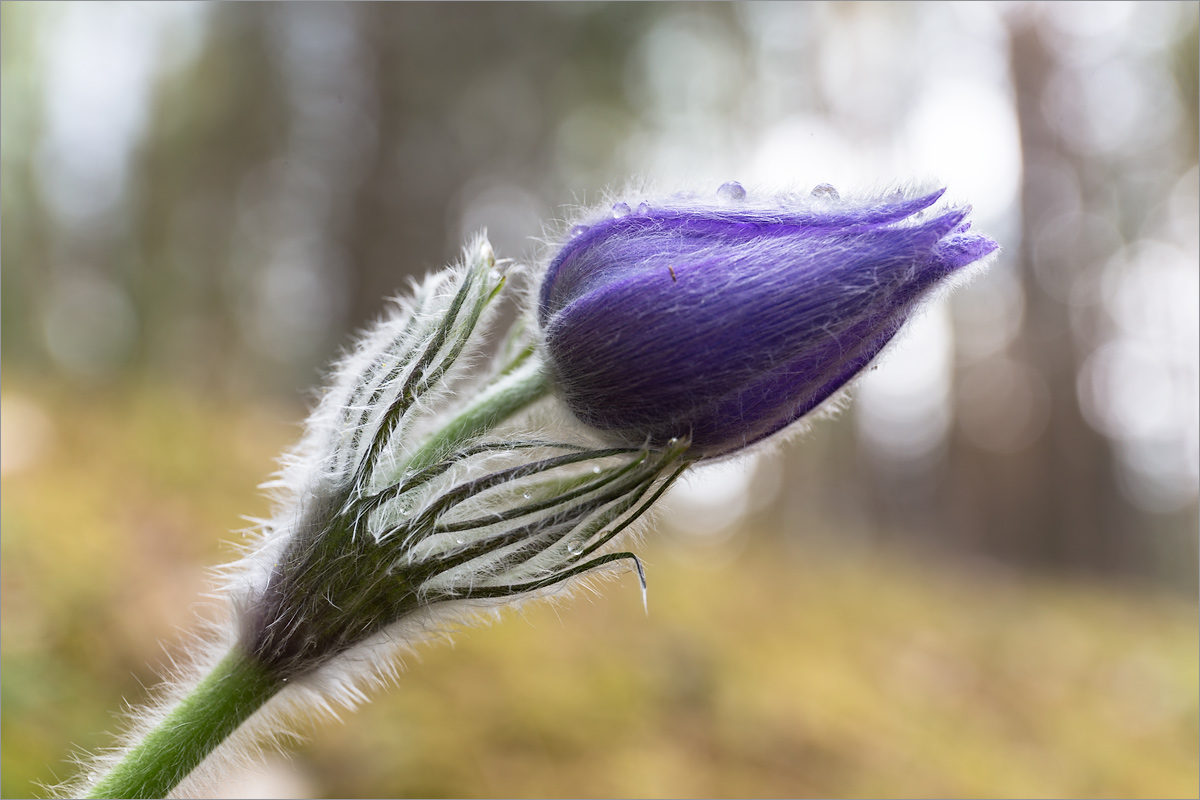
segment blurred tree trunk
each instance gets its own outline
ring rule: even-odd
[[[1016,258],[1026,306],[1023,324],[1007,355],[1037,372],[1050,391],[1050,417],[1040,436],[1024,450],[1008,455],[984,453],[958,433],[953,436],[949,456],[949,529],[945,532],[973,550],[1026,564],[1110,572],[1137,572],[1149,566],[1147,545],[1137,531],[1136,515],[1116,487],[1110,442],[1089,426],[1081,414],[1075,379],[1088,348],[1075,338],[1069,305],[1051,294],[1038,275],[1082,275],[1100,269],[1101,263],[1087,263],[1091,250],[1081,236],[1080,246],[1034,252],[1041,227],[1065,213],[1119,215],[1119,208],[1097,208],[1109,202],[1107,170],[1094,169],[1104,161],[1084,159],[1059,138],[1042,112],[1041,99],[1054,72],[1054,56],[1046,47],[1032,21],[1022,14],[1011,30],[1011,65],[1024,164],[1021,200],[1022,238]],[[1061,193],[1047,175],[1065,171],[1078,180],[1080,206],[1069,210],[1060,201]]]
[[[259,370],[245,351],[235,297],[240,293],[256,260],[236,264],[232,257],[240,228],[239,207],[247,176],[266,163],[286,135],[279,76],[270,59],[267,7],[251,6],[214,6],[204,43],[193,66],[174,77],[160,93],[139,166],[131,172],[136,183],[133,239],[120,254],[143,331],[139,368],[162,369],[210,392],[244,392],[245,376]]]

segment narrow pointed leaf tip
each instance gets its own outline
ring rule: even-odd
[[[932,211],[945,189],[919,196],[894,195],[888,199],[842,200],[829,185],[817,186],[810,198],[758,201],[733,182],[709,198],[615,205],[612,214],[586,227],[578,226],[552,257],[539,292],[538,314],[548,362],[558,394],[577,418],[619,444],[660,445],[674,437],[692,437],[691,457],[716,457],[769,437],[817,408],[861,373],[883,349],[926,296],[955,273],[999,249],[995,240],[970,231],[969,206]]]

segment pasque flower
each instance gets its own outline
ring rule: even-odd
[[[485,239],[469,247],[463,264],[430,277],[373,328],[337,366],[300,444],[287,456],[275,482],[276,513],[261,524],[245,558],[227,568],[225,591],[233,611],[182,686],[166,691],[169,700],[146,712],[127,748],[98,759],[101,767],[65,790],[70,796],[137,797],[208,793],[229,760],[260,739],[279,738],[293,716],[357,705],[371,688],[395,676],[398,653],[473,614],[554,591],[584,574],[621,561],[643,570],[635,554],[614,547],[690,462],[684,437],[657,446],[601,445],[553,411],[545,371],[529,325],[518,325],[493,363],[481,362],[494,302],[508,281]]]
[[[997,249],[994,241],[969,231],[968,207],[925,214],[945,190],[918,196],[856,202],[838,200],[830,187],[819,187],[814,198],[753,203],[738,184],[727,184],[708,202],[687,198],[641,206],[635,214],[622,202],[609,217],[580,228],[551,261],[539,295],[538,315],[557,392],[578,418],[623,444],[660,443],[673,437],[690,436],[692,455],[714,457],[747,446],[786,427],[833,396],[877,356],[925,296],[957,271]]]
[[[857,203],[842,202],[822,187],[817,198],[752,201],[738,184],[725,184],[712,202],[685,198],[640,205],[636,213],[625,204],[582,227],[533,273],[541,288],[492,361],[484,358],[494,303],[509,281],[484,239],[472,244],[462,265],[431,276],[369,331],[337,366],[298,446],[287,457],[275,483],[276,513],[261,523],[245,558],[225,570],[229,620],[195,659],[196,668],[167,691],[120,749],[66,791],[97,796],[148,797],[203,790],[205,777],[219,780],[225,760],[262,738],[279,738],[290,716],[360,703],[369,689],[395,676],[397,653],[468,615],[560,590],[598,569],[621,561],[643,571],[634,553],[619,549],[622,539],[690,463],[734,452],[787,427],[831,397],[872,361],[927,294],[960,269],[996,250],[995,242],[969,231],[966,208],[927,213],[942,193]]]

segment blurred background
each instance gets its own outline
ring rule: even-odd
[[[122,698],[136,703],[206,607],[207,568],[231,558],[242,518],[267,511],[255,488],[295,437],[324,366],[406,281],[456,258],[464,239],[485,226],[500,256],[532,258],[546,223],[644,178],[667,190],[739,180],[756,192],[832,183],[844,196],[910,181],[942,183],[1005,248],[989,271],[918,319],[882,366],[859,385],[849,411],[779,451],[701,471],[670,494],[661,523],[643,547],[651,587],[648,617],[632,577],[555,607],[536,607],[422,652],[397,687],[341,725],[323,725],[286,760],[231,780],[227,796],[1194,796],[1199,782],[1197,494],[1200,470],[1200,202],[1196,3],[724,4],[162,4],[6,2],[1,6],[2,112],[0,119],[2,426],[2,796],[25,797],[70,774],[69,752],[106,746]]]

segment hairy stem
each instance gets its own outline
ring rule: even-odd
[[[261,659],[246,655],[243,649],[235,649],[205,678],[91,790],[91,798],[163,798],[244,722],[285,685],[280,670],[264,667]],[[537,360],[530,360],[480,393],[471,404],[427,440],[407,463],[410,470],[428,468],[468,439],[494,426],[541,398],[548,390],[548,383]]]
[[[190,693],[105,776],[90,790],[89,798],[156,798],[165,796],[247,719],[285,685],[276,677],[240,651],[235,650],[228,655]]]
[[[285,686],[282,671],[264,666],[263,661],[237,648],[222,661],[90,791],[91,798],[145,798],[165,796],[259,708]],[[471,438],[498,424],[545,396],[550,386],[537,359],[531,359],[486,388],[465,409],[433,434],[409,459],[406,466],[414,472],[429,467]],[[327,554],[336,561],[337,543],[331,542]]]
[[[406,467],[409,472],[415,473],[434,464],[467,439],[496,425],[540,399],[549,391],[550,385],[539,359],[529,359],[516,370],[506,375],[487,388],[459,414],[427,439],[408,461]]]

